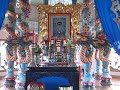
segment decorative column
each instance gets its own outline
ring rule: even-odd
[[[17,88],[21,88],[19,89],[24,88],[24,86],[26,78],[26,72],[28,69],[27,70],[28,64],[29,62],[30,64],[30,58],[31,60],[30,55],[30,53],[29,46],[24,45],[26,46],[22,45],[18,47],[18,53],[19,65],[20,65],[18,73],[17,82],[17,86],[16,84]]]
[[[93,75],[92,77],[93,73],[91,69],[91,67],[92,63],[85,63],[84,66],[84,75],[83,84],[83,88],[92,88],[94,83],[93,80]]]
[[[82,81],[83,88],[88,88],[86,89],[93,88],[94,88],[94,83],[93,78],[92,74],[93,76],[93,72],[91,68],[92,66],[93,53],[90,49],[88,50],[88,47],[86,46],[82,46],[81,55],[81,60],[84,64],[84,70],[83,83]],[[86,53],[89,52],[89,56],[86,56]],[[92,48],[91,47],[91,49],[92,49]],[[90,53],[89,51],[90,50]]]
[[[96,80],[100,80],[101,79],[101,75],[102,71],[101,73],[102,69],[102,64],[101,66],[102,63],[100,59],[99,58],[99,49],[96,49],[95,55],[96,63],[96,69],[95,78]]]
[[[5,81],[4,85],[7,87],[14,87],[15,86],[15,82],[14,69],[14,61],[18,60],[17,59],[17,50],[16,45],[17,45],[16,41],[17,43],[16,39],[17,37],[15,33],[16,18],[15,9],[15,7],[16,3],[15,5],[16,1],[14,0],[10,0],[10,2],[7,13],[8,15],[8,22],[5,26],[5,29],[9,34],[8,38],[6,40],[7,45],[6,48],[7,61],[7,65],[6,74]]]
[[[28,21],[30,10],[29,0],[20,0],[20,7],[22,11],[22,13],[21,11],[18,15],[18,20],[19,24],[18,22],[19,32],[18,30],[20,38],[19,42],[18,51],[18,58],[20,67],[19,70],[17,80],[17,85],[16,85],[18,89],[23,89],[24,87],[25,82],[26,78],[26,73],[29,62],[30,64],[31,59],[31,55],[29,47],[32,43],[32,35],[34,34],[30,33],[28,22]]]
[[[92,44],[93,38],[90,33],[91,33],[89,30],[89,26],[87,25],[86,24],[83,28],[83,32],[79,33],[76,34],[79,36],[77,43],[78,41],[78,45],[79,43],[82,47],[81,51],[80,56],[81,61],[84,63],[84,72],[83,83],[82,81],[83,88],[89,89],[90,88],[94,88],[94,83],[92,75],[93,75],[93,72],[91,68],[92,68],[93,53],[93,48]]]
[[[91,31],[93,31],[94,23],[94,17],[95,19],[94,15],[94,11],[93,2],[92,0],[87,0],[85,3],[87,7],[84,7],[81,14],[82,20],[80,21],[82,21],[81,25],[83,26],[81,26],[82,32],[78,34],[80,35],[79,39],[80,44],[82,47],[81,54],[80,56],[81,60],[84,64],[84,75],[82,84],[83,88],[88,89],[86,90],[93,88],[94,88],[94,84],[93,75],[92,67],[93,53],[93,48],[92,44],[93,40],[93,34],[95,34]]]
[[[16,83],[15,82],[14,69],[14,61],[7,61],[8,68],[6,70],[6,74],[5,81],[4,85],[7,87],[14,87]]]
[[[24,86],[26,75],[26,73],[25,73],[27,70],[28,65],[24,63],[21,63],[20,66],[18,73],[17,81],[18,79],[17,84],[20,86]],[[20,88],[20,87],[19,86],[19,88]]]
[[[110,75],[109,60],[109,56],[111,51],[111,47],[103,31],[104,30],[99,30],[101,31],[97,31],[96,36],[93,42],[93,46],[98,49],[99,49],[99,59],[98,60],[101,60],[103,64],[102,68],[101,83],[102,86],[110,86],[111,84],[111,79],[112,77]],[[99,61],[97,62],[99,65]],[[98,70],[100,69],[99,67]]]
[[[108,59],[110,54],[111,48],[109,45],[108,46],[102,47],[100,50],[100,54],[103,65],[102,67],[102,71],[101,84],[103,86],[110,86],[112,83],[111,79],[113,78],[110,76],[110,64]]]

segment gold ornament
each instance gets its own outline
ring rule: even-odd
[[[80,18],[82,10],[88,6],[88,4],[85,4],[85,3],[81,5],[81,4],[66,5],[62,4],[63,3],[59,3],[53,6],[49,5],[44,5],[42,4],[38,5],[37,9],[38,9],[39,16],[39,20],[41,31],[39,35],[41,36],[39,37],[42,37],[48,35],[48,14],[51,13],[70,13],[71,15],[71,31],[75,31],[74,32],[75,35],[77,31],[78,33],[80,26]]]

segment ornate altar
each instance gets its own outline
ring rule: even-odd
[[[77,68],[74,62],[75,43],[75,39],[76,39],[75,35],[79,29],[79,25],[80,21],[79,22],[81,12],[84,7],[86,7],[86,4],[81,5],[79,4],[65,6],[64,4],[59,3],[53,6],[47,5],[39,5],[38,7],[39,17],[39,21],[41,30],[39,34],[39,37],[41,42],[43,46],[42,49],[43,55],[48,56],[49,58],[49,62],[47,62],[45,67],[29,67],[29,69],[26,73],[27,75],[26,80],[26,84],[25,86],[26,90],[27,90],[27,86],[31,83],[30,82],[36,81],[34,82],[41,82],[45,84],[47,83],[48,86],[44,87],[48,89],[45,90],[58,90],[59,87],[66,86],[73,86],[73,90],[79,90],[79,72],[76,70]],[[48,85],[48,82],[50,80],[52,81],[50,81]],[[60,84],[60,80],[61,82]]]
[[[76,67],[29,67],[29,69],[26,73],[27,77],[26,76],[25,90],[29,90],[27,88],[31,82],[44,83],[45,85],[45,90],[59,90],[59,87],[66,86],[66,87],[68,86],[72,86],[73,88],[73,90],[79,90],[79,73],[76,69]]]
[[[41,30],[39,34],[40,40],[46,44],[43,45],[47,48],[44,48],[45,55],[48,55],[49,61],[50,62],[46,63],[47,65],[48,66],[76,66],[74,65],[70,65],[72,61],[73,63],[74,61],[75,43],[75,35],[79,28],[80,20],[79,22],[81,12],[84,7],[86,7],[86,4],[80,5],[81,4],[69,5],[65,5],[61,3],[59,3],[53,6],[49,5],[42,5],[42,4],[38,6],[39,17],[39,21]]]

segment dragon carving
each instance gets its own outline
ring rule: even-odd
[[[89,33],[88,31],[83,31],[85,32],[77,33],[78,37],[79,37],[77,41],[78,43],[78,44],[82,45],[82,48],[80,56],[82,62],[84,63],[88,63],[92,62],[93,54],[93,49],[91,43],[92,45],[92,37]],[[84,27],[87,28],[87,27],[88,26]]]
[[[103,31],[99,31],[101,32],[98,32],[94,40],[93,39],[93,44],[94,48],[98,49],[96,50],[96,54],[95,57],[96,55],[96,60],[100,59],[102,61],[107,61],[109,57],[111,49],[111,47]],[[98,53],[99,51],[99,56],[97,55]],[[97,58],[97,56],[98,56],[98,57]]]

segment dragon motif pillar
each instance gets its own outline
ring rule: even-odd
[[[110,75],[110,68],[109,63],[110,63],[108,59],[110,54],[111,49],[110,45],[107,45],[107,46],[100,48],[100,52],[99,56],[100,54],[100,59],[101,59],[103,64],[102,68],[102,72],[101,83],[102,86],[110,86],[112,84],[111,81],[112,77]]]
[[[96,69],[95,78],[96,80],[100,80],[101,79],[102,67],[101,63],[102,65],[102,63],[99,57],[99,49],[96,49],[95,53],[96,65]]]
[[[23,88],[21,87],[24,86],[25,82],[26,73],[28,65],[29,64],[31,60],[29,59],[31,59],[31,55],[29,47],[29,45],[33,44],[32,43],[32,34],[30,32],[29,28],[28,21],[30,10],[30,6],[28,2],[28,0],[20,0],[20,6],[22,11],[19,15],[18,18],[18,22],[19,22],[18,26],[20,30],[19,29],[19,34],[21,37],[20,42],[19,40],[19,45],[17,49],[18,49],[18,57],[20,68],[19,66],[19,71],[17,79],[17,84],[19,88]],[[21,42],[23,43],[20,43]]]
[[[15,39],[17,39],[17,35],[15,33],[16,17],[17,19],[15,12],[15,7],[16,3],[15,5],[16,1],[14,0],[10,0],[10,2],[7,13],[8,15],[8,22],[5,26],[5,29],[9,34],[8,38],[6,40],[7,45],[6,48],[7,62],[6,61],[7,65],[6,74],[5,81],[4,85],[7,87],[14,87],[15,86],[15,82],[14,69],[14,63],[17,59],[17,47],[16,49],[17,44],[17,40]]]
[[[107,86],[111,85],[111,80],[112,76],[111,78],[110,73],[109,60],[110,50],[111,52],[111,47],[103,31],[98,31],[95,38],[93,42],[93,46],[98,50],[99,50],[99,59],[97,60],[101,60],[103,64],[102,65],[102,73],[101,80],[102,78],[101,82],[102,87],[103,86]]]
[[[84,46],[86,45],[82,46],[81,54],[80,58],[81,56],[81,60],[84,64],[83,69],[84,67],[84,73],[83,80],[82,85],[83,83],[83,88],[93,88],[94,86],[93,76],[93,72],[91,66],[92,68],[92,63],[93,55],[92,46]]]
[[[93,32],[92,32],[94,25],[94,17],[93,13],[94,13],[93,5],[93,1],[92,0],[88,0],[84,3],[88,4],[85,6],[88,6],[84,8],[81,13],[81,19],[82,17],[81,22],[81,33],[79,33],[79,37],[78,41],[79,43],[82,47],[80,58],[81,60],[84,64],[83,69],[84,67],[84,73],[82,85],[83,85],[83,88],[87,89],[94,88],[93,73],[92,68],[93,52],[93,48],[92,44],[93,38]]]
[[[99,33],[102,28],[99,18],[97,14],[97,13],[96,11],[96,15],[95,18],[96,16],[95,25],[96,35],[93,41],[93,46],[96,50],[95,53],[96,67],[95,79],[98,80],[102,79],[101,78],[102,68],[102,63],[99,57],[100,52],[99,51],[100,46],[101,48],[100,44],[101,45],[99,42]],[[102,38],[101,37],[101,39],[102,39]]]
[[[84,68],[83,66],[84,70],[84,74],[83,79],[82,85],[83,83],[83,88],[88,88],[86,89],[90,88],[93,88],[94,86],[93,75],[92,77],[93,73],[93,72],[91,68],[92,68],[93,53],[93,48],[91,44],[92,42],[92,36],[88,34],[91,32],[87,31],[90,29],[87,27],[90,27],[86,25],[83,29],[84,29],[84,32],[78,33],[77,33],[79,37],[78,41],[78,45],[79,43],[82,47],[81,53],[80,56],[81,61],[84,63]]]

